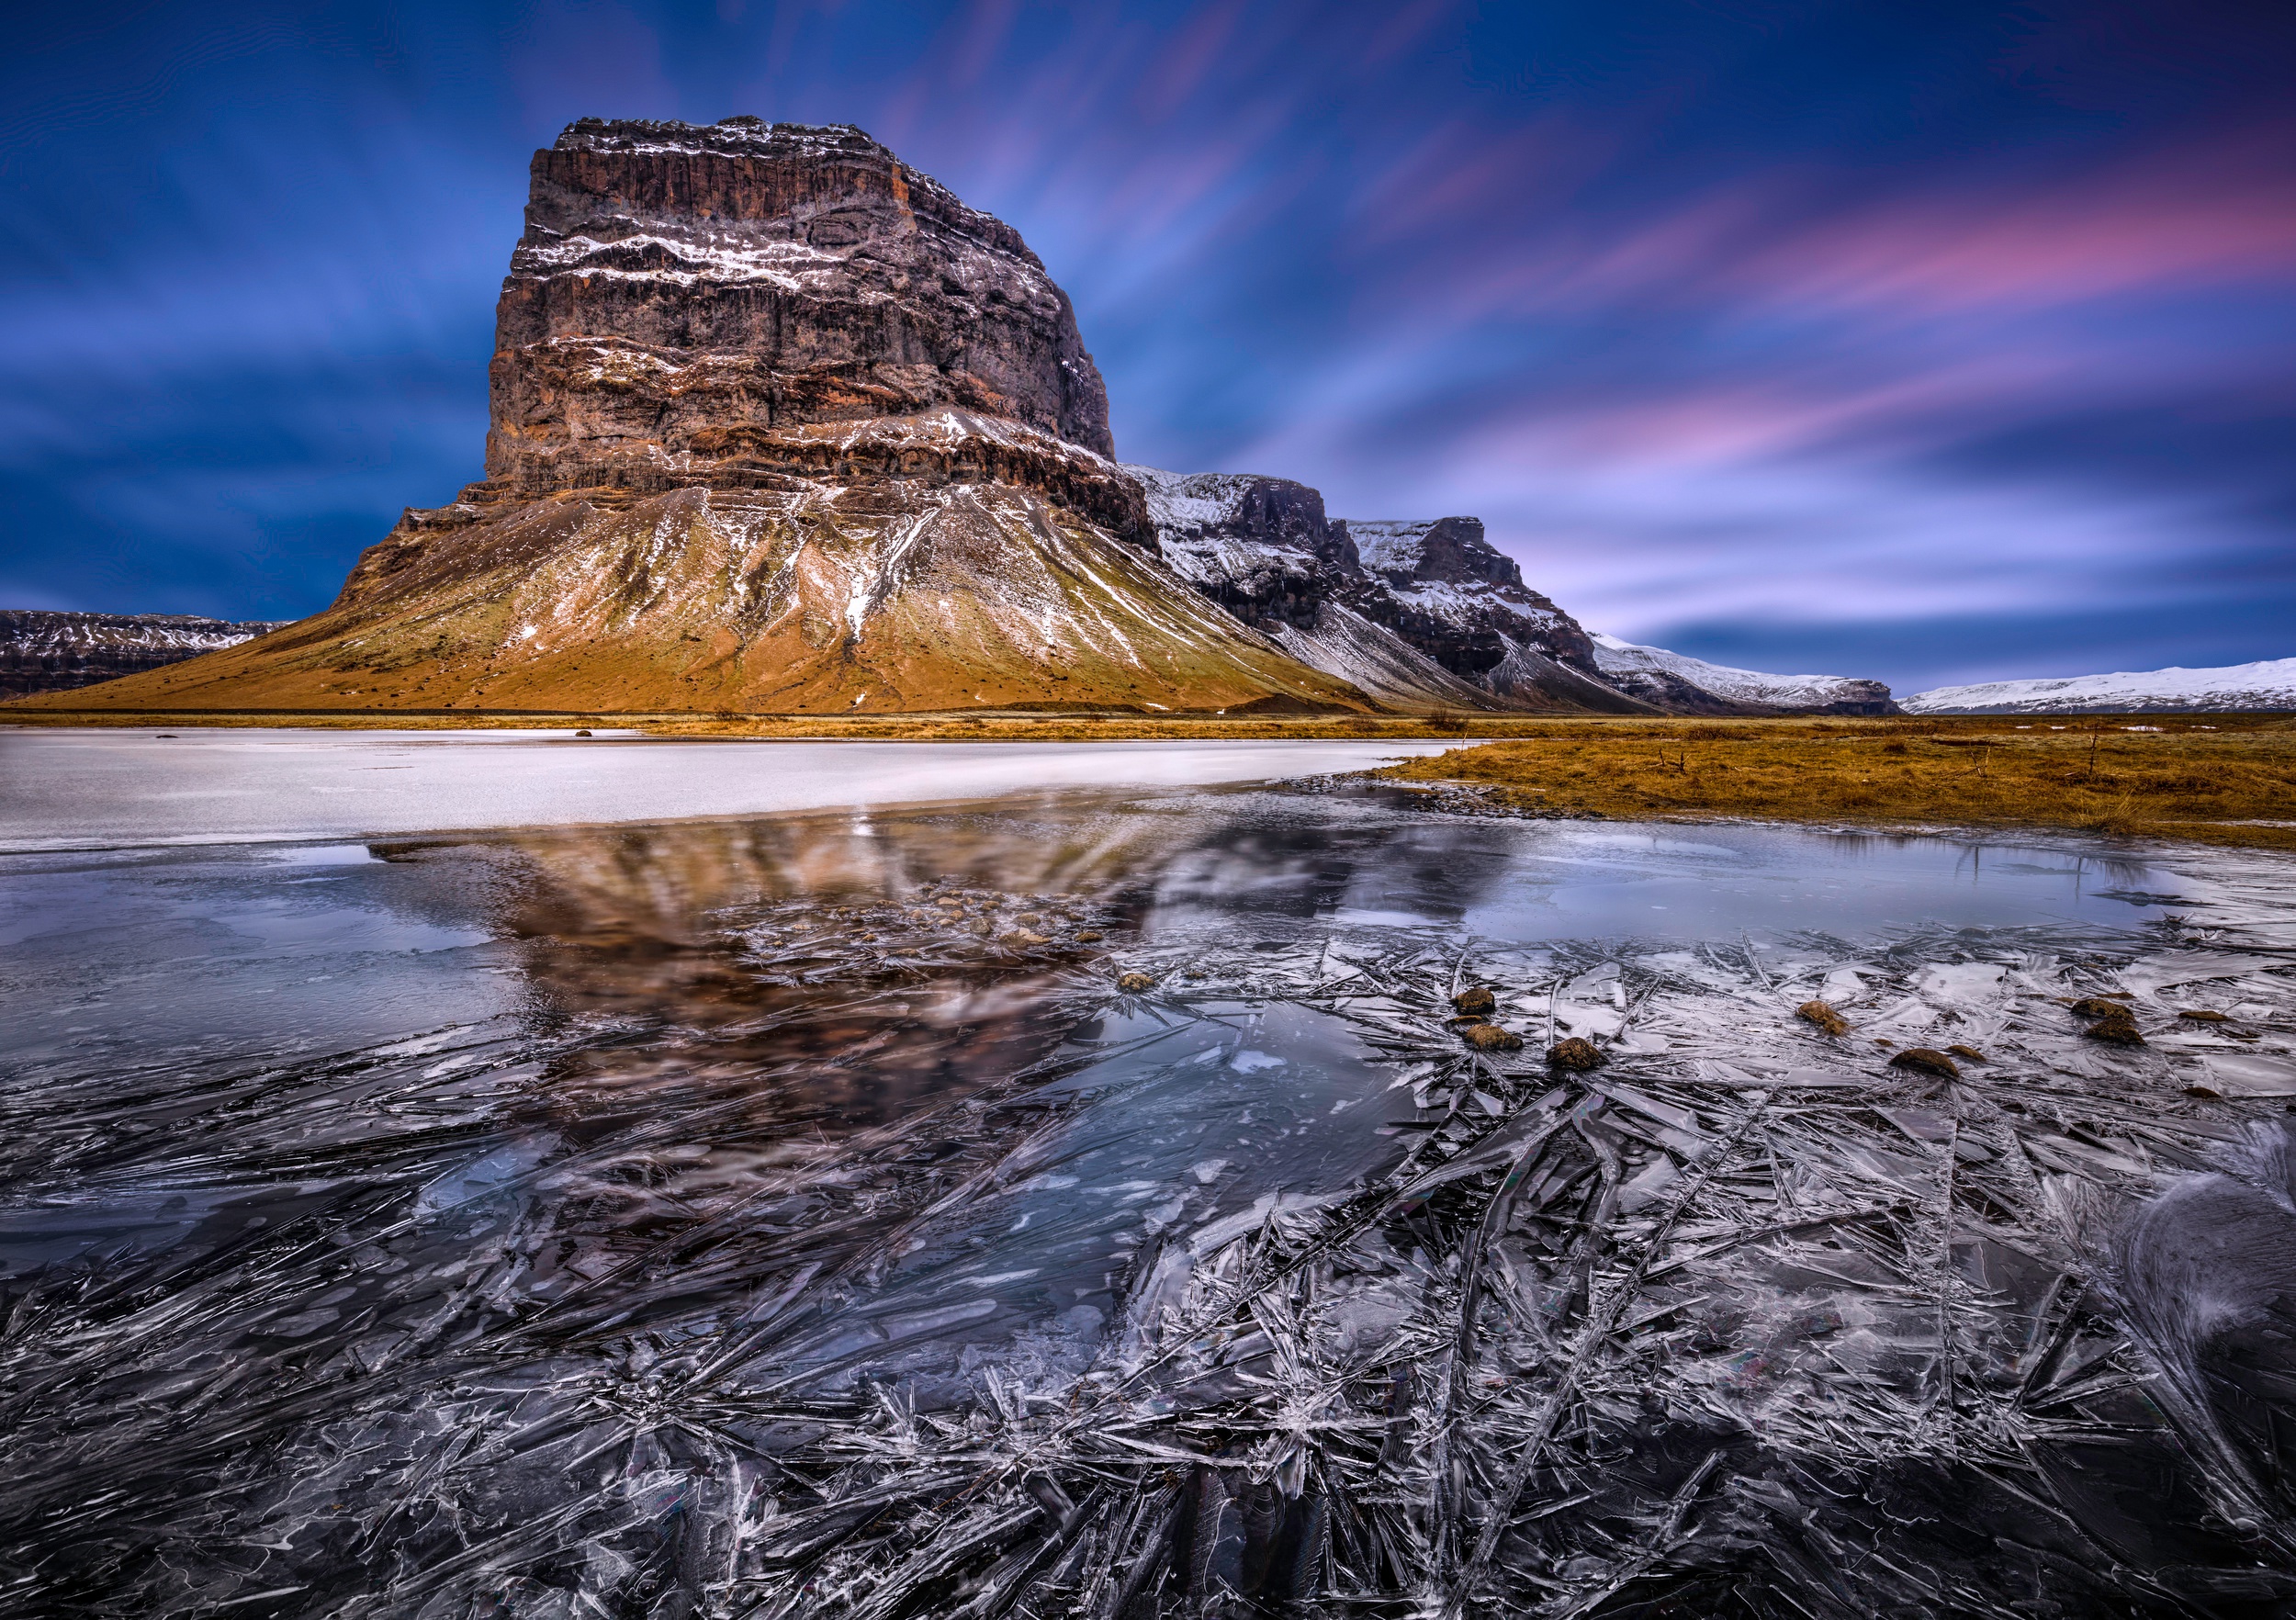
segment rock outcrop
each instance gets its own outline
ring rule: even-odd
[[[1111,461],[1105,392],[1065,298],[1015,231],[967,206],[858,130],[734,119],[715,126],[582,120],[534,159],[528,217],[499,305],[485,478],[446,508],[414,511],[360,560],[331,609],[261,642],[104,689],[107,703],[156,707],[801,713],[1018,708],[1255,712],[1362,710],[1371,702],[1346,681],[1306,666],[1163,568],[1141,488]]]
[[[620,461],[691,452],[716,458],[793,426],[909,416],[941,407],[1011,421],[1108,457],[1113,455],[1104,384],[1080,337],[1070,302],[1013,229],[966,205],[855,128],[774,125],[741,117],[712,126],[581,119],[533,160],[526,220],[498,308],[497,349],[491,366],[488,475],[528,496],[597,484]]]
[[[31,610],[0,610],[0,699],[78,689],[188,659],[217,649],[235,646],[281,627],[287,621],[228,621],[185,614],[134,614]]]
[[[1524,583],[1518,564],[1489,545],[1480,518],[1448,517],[1435,520],[1345,520],[1344,525],[1358,564],[1358,583],[1348,587],[1349,604],[1446,669],[1515,708],[1624,714],[1660,712],[1602,681],[1587,633],[1570,614]]]

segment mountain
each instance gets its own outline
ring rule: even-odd
[[[0,698],[70,690],[174,663],[239,644],[281,627],[287,621],[232,622],[185,614],[127,614],[59,611],[0,610]]]
[[[2001,681],[1934,689],[1903,700],[1906,712],[1925,714],[2296,711],[2296,658],[2209,669],[2171,668],[2151,671]]]
[[[70,709],[852,713],[1006,709],[1262,713],[1398,710],[1636,714],[1870,711],[1888,696],[1875,682],[1759,676],[1592,636],[1488,543],[1480,519],[1335,520],[1316,489],[1278,478],[1170,472],[1116,464],[1105,389],[1066,298],[1020,237],[851,127],[778,125],[736,117],[714,125],[580,119],[532,161],[526,220],[498,302],[484,478],[442,508],[412,509],[359,560],[328,610],[256,639],[27,703]]]
[[[1177,473],[1127,464],[1143,489],[1162,557],[1173,571],[1305,663],[1348,681],[1390,706],[1410,710],[1739,715],[1793,714],[1883,714],[1896,712],[1885,684],[1846,677],[1773,675],[1735,669],[1586,631],[1571,615],[1524,583],[1519,566],[1487,544],[1481,521],[1468,516],[1407,521],[1330,519],[1320,491],[1292,481],[1255,475]]]
[[[866,712],[1013,707],[1252,711],[1365,709],[1365,695],[1250,629],[1163,567],[1140,487],[1113,464],[1105,390],[1064,296],[1015,231],[962,202],[859,130],[728,119],[715,125],[580,120],[532,161],[527,220],[499,302],[484,478],[445,507],[413,511],[362,557],[328,611],[253,643],[71,694],[76,707]]]
[[[1776,675],[1717,665],[1668,650],[1638,645],[1599,633],[1593,636],[1595,662],[1610,683],[1673,713],[1737,715],[1769,714],[1885,714],[1896,712],[1888,686],[1874,681],[1829,675]]]
[[[1322,493],[1300,483],[1256,475],[1185,474],[1127,464],[1144,491],[1161,557],[1175,573],[1305,663],[1351,683],[1392,708],[1500,712],[1657,713],[1658,709],[1602,681],[1587,634],[1569,614],[1523,583],[1519,566],[1488,545],[1479,518],[1356,522],[1328,518]]]

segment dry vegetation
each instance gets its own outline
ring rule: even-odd
[[[1950,716],[1931,719],[1543,723],[1515,740],[1408,762],[1386,773],[1394,779],[1494,784],[1514,806],[1636,819],[1733,816],[1798,821],[2039,827],[2296,849],[2296,720],[2284,716]]]
[[[1537,716],[1188,715],[1163,719],[1127,714],[1014,712],[860,717],[677,713],[357,712],[266,712],[36,710],[0,705],[0,726],[113,726],[131,728],[239,727],[455,730],[541,728],[640,729],[654,737],[756,738],[769,740],[1080,741],[1236,739],[1361,740],[1525,737],[1551,728],[1551,718]]]

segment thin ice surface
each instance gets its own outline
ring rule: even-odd
[[[2070,845],[1978,852],[1936,843],[1453,821],[1362,800],[1258,796],[546,835],[324,851],[257,870],[245,852],[48,862],[30,872],[11,990],[43,1017],[10,1039],[10,1234],[5,1356],[10,1601],[29,1611],[289,1614],[1242,1614],[1289,1602],[1311,1614],[2280,1614],[2291,1603],[2287,1315],[2295,1156],[2272,1075],[2294,1074],[2285,863],[2221,853],[2144,866]],[[1454,991],[1487,984],[1523,1052],[1472,1053],[1446,1022]],[[375,1010],[373,995],[456,952],[490,991]],[[291,998],[295,1051],[264,1051],[262,1025],[190,1040],[269,987]],[[2070,1001],[2124,994],[2148,1043],[2089,1041]],[[1975,1051],[1951,1081],[1886,1064],[1911,1045]],[[1754,927],[1678,920],[1688,890],[1729,896]],[[1606,1052],[1592,1073],[1550,1073],[1539,1054],[1568,1034]],[[127,996],[93,990],[83,964],[126,948]],[[1822,995],[1853,1027],[1833,1039],[1793,1013]]]
[[[496,827],[652,820],[994,795],[1030,787],[1202,784],[1360,768],[1458,746],[1444,742],[1126,742],[1110,744],[776,742],[643,739],[625,731],[580,739],[568,730],[490,733],[138,730],[0,730],[0,852],[387,835]]]

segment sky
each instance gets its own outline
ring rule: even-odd
[[[2296,657],[2296,6],[1659,0],[1066,6],[874,0],[281,5],[28,7],[0,69],[0,605],[292,617],[318,611],[403,507],[440,505],[479,474],[493,305],[520,226],[529,154],[578,116],[853,123],[1023,233],[1069,294],[1109,386],[1120,456],[1167,468],[1261,472],[1314,484],[1340,517],[1480,516],[1532,583],[1593,628],[1759,669],[1874,676],[1905,693],[1948,682]]]

